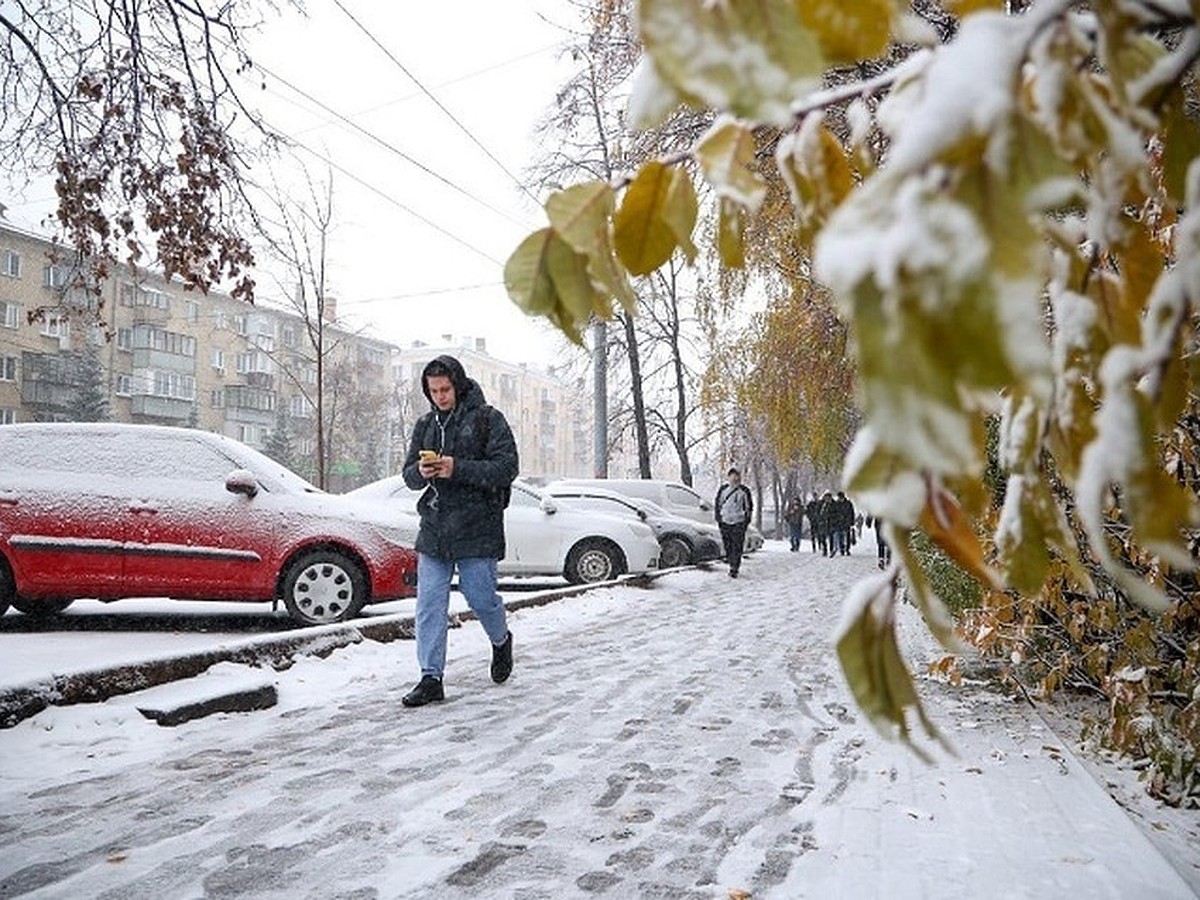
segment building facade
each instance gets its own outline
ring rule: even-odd
[[[309,478],[317,472],[316,410],[321,406],[326,424],[325,456],[331,489],[385,475],[388,407],[395,395],[389,366],[393,345],[347,330],[336,321],[317,322],[290,309],[248,304],[218,293],[189,292],[153,272],[120,268],[102,284],[98,297],[79,286],[78,269],[50,240],[0,224],[0,422],[106,419],[111,421],[195,427],[224,434],[275,455]]]

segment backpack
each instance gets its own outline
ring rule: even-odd
[[[486,450],[490,435],[492,414],[495,410],[490,405],[485,403],[482,407],[482,418],[481,427],[477,429],[477,454],[481,456]],[[511,485],[506,485],[502,488],[493,491],[499,501],[501,509],[508,508],[511,498]]]

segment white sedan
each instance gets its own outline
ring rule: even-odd
[[[559,575],[572,583],[591,583],[609,580],[626,573],[643,573],[658,567],[660,547],[652,529],[646,524],[621,517],[581,510],[557,503],[530,485],[518,481],[513,483],[510,503],[505,512],[507,554],[497,567],[500,575]],[[393,505],[397,514],[414,515],[420,492],[409,489],[400,475],[394,475],[348,492],[347,497]]]

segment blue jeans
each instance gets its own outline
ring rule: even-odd
[[[417,656],[422,676],[429,675],[441,679],[444,671],[447,647],[449,597],[452,577],[457,565],[459,575],[459,588],[493,645],[503,644],[508,632],[505,607],[496,590],[497,560],[489,558],[473,558],[457,560],[445,560],[419,553],[417,573],[418,577],[416,611],[415,617]]]

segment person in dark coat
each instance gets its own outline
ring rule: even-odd
[[[805,506],[799,495],[793,493],[785,503],[783,514],[789,530],[790,549],[793,553],[799,550],[802,537]]]
[[[866,521],[867,527],[873,527],[876,535],[877,551],[877,565],[880,570],[884,569],[891,563],[892,551],[883,532],[884,522],[877,517],[867,516]]]
[[[819,540],[823,550],[823,541],[820,536],[820,528],[819,526],[821,502],[817,493],[814,491],[805,507],[805,514],[809,522],[810,538],[813,553],[817,552]]]
[[[837,495],[833,502],[831,517],[832,548],[831,555],[849,555],[853,541],[852,533],[854,528],[855,510],[853,504],[843,491],[838,491]]]
[[[520,469],[514,437],[504,415],[486,403],[482,390],[454,356],[440,355],[426,365],[422,373],[422,388],[432,407],[415,425],[403,469],[403,479],[412,490],[424,489],[417,506],[421,521],[417,539],[418,569],[416,612],[416,649],[422,680],[401,699],[405,706],[413,707],[444,699],[443,676],[446,654],[450,585],[457,568],[460,590],[494,646],[490,674],[495,683],[503,683],[513,670],[512,635],[508,628],[505,608],[496,588],[497,561],[505,556],[504,510],[511,484]]]
[[[830,491],[825,491],[818,504],[817,513],[818,542],[823,556],[833,556],[835,552],[834,539],[834,529],[836,521],[836,506],[834,498]]]

